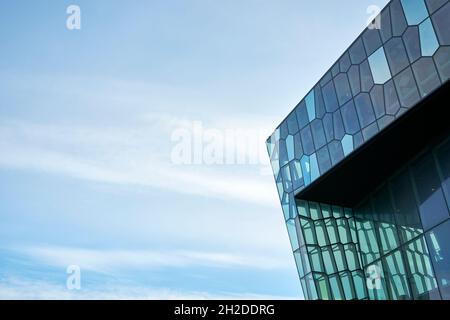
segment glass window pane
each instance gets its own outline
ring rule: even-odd
[[[326,229],[324,224],[323,221],[315,221],[314,223],[315,227],[316,235],[317,233],[317,238],[319,246],[324,246],[329,245],[328,237],[327,237],[326,233]]]
[[[341,106],[351,99],[352,96],[349,83],[348,80],[347,75],[343,73],[339,73],[334,80],[335,85],[337,93],[338,101]]]
[[[319,119],[315,119],[311,124],[312,135],[313,137],[315,148],[318,149],[322,147],[326,144],[326,139],[324,130],[322,122],[323,121]]]
[[[387,256],[384,260],[384,266],[386,281],[387,281],[391,298],[395,300],[408,300],[412,298],[409,287],[405,268],[401,252],[397,250],[396,252]]]
[[[333,163],[334,166],[336,164],[344,158],[344,154],[341,142],[339,141],[334,140],[328,145],[332,163]]]
[[[323,218],[328,218],[332,217],[331,207],[329,205],[325,204],[320,204],[320,206]]]
[[[403,9],[401,5],[400,1],[393,1],[390,6],[391,16],[391,20],[393,32],[393,36],[401,36],[405,30],[407,26],[406,18],[405,17],[403,13]]]
[[[315,273],[314,277],[317,284],[317,288],[319,299],[324,300],[328,300],[332,299],[331,291],[328,280],[328,277],[316,274]]]
[[[350,154],[354,149],[353,137],[350,135],[345,135],[343,139],[342,140],[342,144],[345,157],[346,156]]]
[[[343,271],[347,269],[344,256],[345,256],[343,248],[343,246],[339,245],[334,245],[332,248],[334,257],[338,271]]]
[[[433,56],[433,55],[436,51],[438,49],[439,45],[431,20],[429,18],[423,22],[419,27],[420,43],[422,56]]]
[[[301,101],[297,107],[295,108],[296,118],[297,116],[298,125],[300,129],[304,128],[305,126],[309,124],[309,119],[306,107],[306,105],[305,101]]]
[[[378,49],[382,44],[380,36],[378,29],[371,29],[367,28],[363,34],[362,36],[364,45],[366,50],[366,54],[370,55]]]
[[[305,243],[308,244],[314,245],[317,244],[317,239],[315,234],[314,231],[313,225],[311,220],[303,218],[300,218],[301,226],[303,233],[303,235],[305,239]]]
[[[374,83],[379,84],[383,84],[388,81],[391,77],[391,73],[389,67],[386,57],[385,52],[383,47],[381,47],[370,56],[368,60],[373,77]]]
[[[440,171],[442,175],[443,181],[442,186],[444,190],[445,195],[447,199],[447,203],[450,203],[450,139],[437,148],[436,156],[439,166]]]
[[[333,119],[332,114],[328,113],[324,116],[323,121],[323,122],[326,138],[327,142],[329,142],[333,140],[334,138],[334,132]]]
[[[328,274],[332,274],[336,272],[337,272],[333,257],[333,255],[331,251],[331,248],[327,247],[323,248],[322,249],[322,255],[325,267],[325,269]]]
[[[440,75],[443,82],[449,79],[450,77],[450,47],[441,47],[438,51],[434,56],[434,60],[438,69]]]
[[[442,298],[446,300],[450,300],[450,220],[433,229],[431,232],[428,232],[426,237],[428,245],[428,248],[430,248],[431,258]]]
[[[400,108],[400,102],[399,102],[396,90],[394,86],[394,82],[391,80],[384,85],[385,106],[386,108],[386,113],[389,115],[396,115]]]
[[[327,112],[333,112],[337,110],[339,106],[334,86],[333,81],[331,81],[323,87],[322,91],[325,105]]]
[[[433,299],[440,299],[440,295],[437,288],[437,284],[431,264],[430,256],[423,236],[418,239],[411,242],[405,246],[406,260],[405,262],[408,266],[411,275],[409,280],[414,299],[426,300]]]
[[[296,227],[294,219],[291,219],[286,222],[289,236],[293,251],[297,250],[299,248],[299,244]]]
[[[289,166],[292,177],[293,189],[295,190],[303,186],[304,184],[303,175],[302,173],[300,161],[296,160],[290,162]]]
[[[336,224],[335,219],[327,219],[326,218],[325,223],[327,229],[327,233],[331,244],[334,244],[338,242],[337,232],[337,228]]]
[[[349,80],[353,96],[357,95],[361,90],[360,78],[359,67],[358,65],[352,65],[349,70],[348,73]]]
[[[355,107],[353,100],[351,100],[341,108],[341,110],[345,131],[350,134],[354,134],[358,132],[360,129],[359,121],[357,115]]]
[[[337,139],[339,140],[343,138],[345,134],[345,131],[340,110],[337,110],[333,115],[334,135],[335,139]]]
[[[417,192],[419,203],[419,211],[424,229],[428,229],[449,218],[448,208],[442,191],[439,177],[433,157],[431,155],[427,155],[420,158],[413,163],[411,167]]]
[[[428,17],[428,13],[424,0],[401,0],[401,1],[407,21],[409,25],[416,25]]]
[[[349,51],[350,57],[353,64],[357,65],[359,64],[366,59],[366,55],[364,47],[361,38],[358,38],[350,48]]]
[[[434,14],[432,18],[434,27],[436,28],[436,34],[438,35],[439,41],[441,45],[450,45],[450,24],[448,23],[450,15],[450,3],[447,3],[445,6],[440,9]]]
[[[309,202],[309,207],[311,218],[314,220],[322,219],[323,218],[321,213],[320,206],[318,203],[314,202]]]
[[[406,69],[394,78],[395,85],[397,89],[399,96],[400,101],[402,106],[407,108],[411,107],[417,103],[420,99],[420,98],[416,84],[410,67]]]
[[[403,38],[408,56],[411,63],[415,61],[420,58],[421,54],[420,42],[419,37],[419,30],[417,26],[413,26],[408,28],[403,37]]]
[[[369,67],[369,63],[366,59],[360,66],[360,71],[361,87],[361,91],[365,92],[369,92],[373,86],[374,84],[374,79],[372,75],[370,65]]]
[[[311,181],[313,181],[317,179],[320,175],[319,166],[318,167],[317,155],[314,153],[310,158],[311,176]]]
[[[287,155],[288,161],[292,161],[294,159],[295,155],[294,142],[294,138],[292,135],[288,135],[286,139],[286,143]]]
[[[305,100],[308,116],[310,122],[314,120],[316,117],[315,97],[314,91],[313,89],[306,97]]]
[[[297,133],[299,129],[298,127],[298,123],[297,119],[296,114],[295,112],[292,112],[287,118],[286,122],[287,120],[288,131],[290,135],[293,135]]]
[[[307,155],[311,155],[315,150],[314,144],[311,131],[310,126],[308,126],[301,130],[301,139],[304,153]]]
[[[370,93],[370,95],[373,105],[375,113],[376,118],[378,119],[385,115],[385,108],[384,103],[385,103],[383,91],[383,86],[381,85],[375,85],[372,89]]]
[[[320,253],[320,249],[318,247],[314,247],[308,246],[309,254],[311,261],[312,272],[325,272],[325,269],[323,263],[322,257]]]
[[[351,275],[347,272],[343,273],[341,273],[340,276],[344,293],[345,297],[346,300],[350,300],[355,299],[355,297],[353,289]]]
[[[320,171],[321,174],[325,173],[327,171],[331,168],[332,165],[327,146],[325,146],[317,152],[317,158]]]
[[[330,284],[334,300],[342,300],[343,298],[343,294],[341,286],[340,279],[338,275],[335,275],[330,277]]]
[[[347,265],[349,270],[352,271],[360,268],[359,260],[357,254],[357,250],[356,245],[352,244],[345,244],[344,247],[345,254]]]
[[[367,298],[367,292],[366,279],[364,275],[361,271],[354,271],[353,273],[352,271],[352,276],[354,283],[356,291],[357,299],[361,300]]]
[[[307,201],[301,200],[296,200],[297,204],[297,208],[299,215],[306,217],[310,217],[309,212],[308,204]]]
[[[401,38],[393,38],[385,44],[385,51],[388,62],[393,75],[397,74],[409,65],[409,61],[403,42]]]
[[[361,127],[363,128],[374,122],[376,120],[372,106],[371,102],[370,97],[367,93],[361,93],[356,97],[354,101],[355,101],[356,110],[359,118]]]
[[[390,183],[390,189],[393,197],[393,201],[395,212],[395,218],[399,227],[400,233],[400,238],[402,242],[406,242],[418,236],[423,233],[419,213],[417,208],[413,189],[408,171],[405,170],[392,179]]]
[[[379,258],[380,256],[380,252],[377,241],[376,236],[375,226],[373,221],[366,221],[358,219],[356,221],[359,243],[363,262],[364,266]]]
[[[341,243],[345,244],[349,242],[351,242],[351,238],[349,226],[347,220],[348,219],[342,218],[338,219],[336,219],[336,224],[337,224],[340,241]]]
[[[386,300],[389,298],[387,290],[386,281],[384,272],[383,267],[380,261],[371,264],[365,268],[366,274],[366,282],[368,290],[370,300]]]
[[[412,67],[422,98],[434,91],[438,87],[439,87],[441,83],[435,66],[433,62],[432,58],[422,58],[414,63]]]

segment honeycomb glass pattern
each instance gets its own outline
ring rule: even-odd
[[[428,299],[448,297],[449,275],[435,275],[434,266],[445,265],[448,261],[438,264],[436,251],[445,252],[435,233],[431,233],[437,222],[443,224],[448,218],[448,210],[450,183],[445,182],[431,195],[417,187],[416,179],[420,179],[420,169],[409,165],[382,186],[380,193],[372,195],[357,207],[350,209],[339,208],[345,216],[340,216],[336,206],[298,201],[295,196],[316,181],[402,115],[449,80],[450,74],[450,0],[391,0],[381,13],[381,29],[365,30],[300,102],[267,140],[267,148],[282,208],[299,273],[303,292],[307,299]],[[369,292],[367,283],[369,266],[382,273],[381,292]],[[449,170],[443,165],[439,165],[432,181],[423,181],[434,187]],[[427,212],[437,207],[444,213],[431,219]],[[433,153],[434,164],[441,160]]]

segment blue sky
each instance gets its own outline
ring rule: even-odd
[[[369,5],[385,6],[386,0],[309,1],[217,0],[122,1],[91,0],[65,1],[29,1],[17,0],[0,3],[0,239],[0,298],[301,298],[301,292],[273,178],[267,171],[267,163],[215,165],[176,165],[170,157],[174,147],[173,133],[180,128],[189,132],[195,122],[216,132],[245,129],[263,136],[257,140],[257,152],[264,150],[264,140],[364,28],[369,15],[365,12]],[[66,290],[66,267],[74,264],[80,266],[82,287],[79,291]],[[81,7],[82,30],[68,31],[66,9],[71,3]],[[237,149],[245,156],[255,150]]]

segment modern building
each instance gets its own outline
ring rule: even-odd
[[[450,71],[450,0],[391,0],[375,21],[380,23],[377,28],[366,28],[347,50],[278,127],[266,143],[305,299],[450,299],[450,111],[449,83]]]

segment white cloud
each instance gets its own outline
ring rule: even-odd
[[[139,123],[133,127],[57,126],[14,121],[1,121],[0,126],[0,147],[2,151],[0,166],[25,170],[33,170],[65,175],[75,178],[108,183],[134,185],[163,189],[181,193],[238,200],[274,207],[278,207],[278,203],[272,177],[259,175],[256,165],[238,169],[232,166],[178,166],[170,164],[170,129],[186,125],[187,120],[174,118],[165,114],[157,115],[153,114],[145,119],[150,122]]]
[[[295,300],[299,297],[264,295],[252,293],[240,293],[224,292],[214,293],[195,291],[177,290],[165,288],[154,288],[123,285],[118,286],[106,285],[101,287],[86,289],[82,287],[80,291],[72,291],[68,290],[62,285],[57,285],[53,283],[42,281],[18,278],[7,278],[0,281],[0,300],[75,300],[79,299],[88,300],[170,300],[241,300],[245,299],[256,300],[277,300],[286,299]]]
[[[17,251],[29,256],[34,260],[49,266],[55,266],[65,268],[70,265],[78,265],[81,269],[108,274],[116,272],[119,270],[140,269],[164,268],[171,267],[176,268],[197,267],[228,268],[246,268],[262,270],[284,269],[289,267],[284,259],[274,255],[252,253],[252,254],[221,252],[214,252],[183,250],[168,250],[164,251],[146,250],[101,250],[67,247],[56,247],[32,246],[30,247],[17,248]]]

